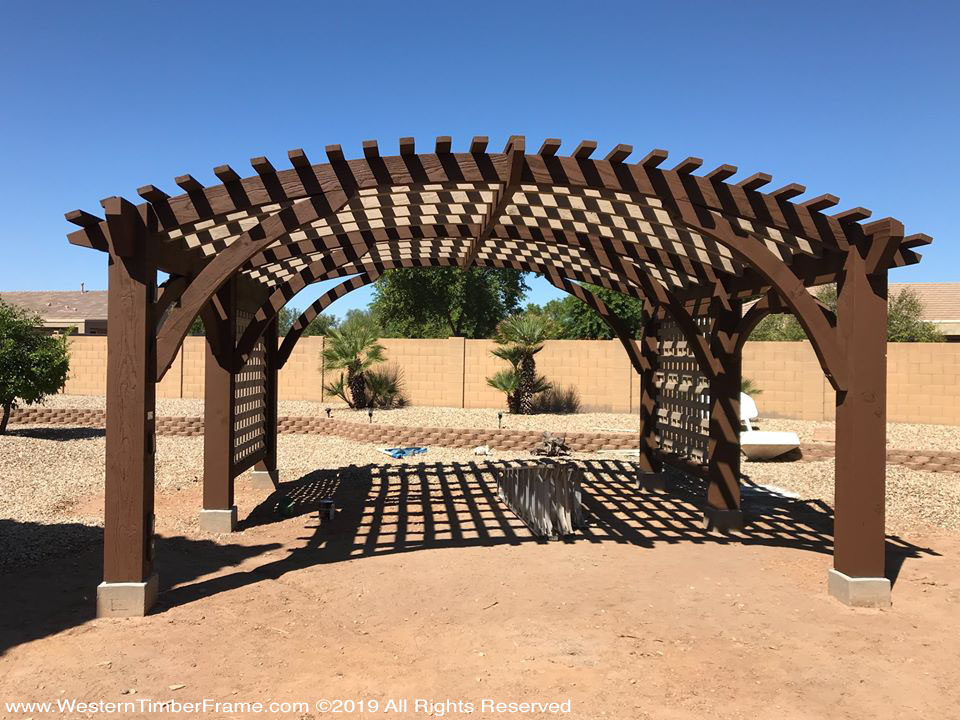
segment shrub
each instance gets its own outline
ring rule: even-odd
[[[367,404],[371,407],[382,409],[404,408],[409,402],[403,391],[403,373],[397,366],[389,366],[384,368],[367,371],[366,376]]]
[[[11,411],[21,402],[31,404],[39,402],[47,395],[59,392],[65,383],[69,366],[67,335],[57,336],[47,335],[35,329],[43,322],[38,316],[0,300],[0,407],[2,411],[0,418],[0,434],[5,432]]]
[[[761,394],[762,390],[754,384],[754,382],[750,378],[741,377],[741,392],[747,395],[752,396]]]
[[[323,364],[325,369],[332,370],[338,369],[346,370],[346,377],[342,372],[339,379],[323,387],[330,394],[340,397],[353,409],[364,409],[367,405],[366,381],[371,367],[385,360],[383,346],[377,342],[377,328],[370,323],[359,322],[345,325],[330,331],[323,353]],[[349,398],[345,390],[349,389]]]
[[[531,404],[531,412],[537,414],[547,413],[558,414],[572,414],[580,411],[581,403],[577,389],[572,386],[565,388],[552,387],[534,396]]]
[[[495,341],[498,346],[491,354],[510,363],[510,369],[500,371],[487,379],[488,385],[507,394],[508,407],[511,413],[522,414],[529,414],[532,400],[534,396],[550,388],[550,384],[541,376],[537,375],[534,356],[542,350],[544,342],[551,336],[551,322],[543,316],[532,313],[526,313],[509,317],[498,325]]]

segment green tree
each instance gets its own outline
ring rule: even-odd
[[[483,338],[492,335],[500,321],[520,310],[520,304],[528,287],[521,271],[480,267],[427,268],[397,269],[386,272],[376,283],[370,308],[387,336],[412,337],[451,337]]]
[[[357,321],[332,330],[327,338],[323,352],[324,369],[346,371],[346,377],[342,372],[337,380],[323,387],[326,392],[341,397],[352,409],[361,409],[367,407],[366,381],[365,374],[371,367],[385,360],[384,347],[377,342],[378,336],[376,328],[372,323]]]
[[[329,335],[332,330],[338,327],[339,321],[333,314],[321,313],[314,318],[303,331],[302,335],[307,336],[324,336]]]
[[[566,339],[613,339],[614,333],[598,313],[580,300],[572,296],[568,296],[560,300],[560,337]],[[644,323],[643,304],[640,300],[606,288],[584,283],[583,287],[603,302],[614,316],[623,322],[631,336],[635,338],[642,330]]]
[[[543,377],[536,374],[535,355],[542,350],[545,341],[550,338],[555,330],[544,315],[533,313],[523,313],[510,316],[498,325],[495,340],[498,346],[493,352],[494,355],[509,362],[512,367],[500,371],[486,379],[489,385],[505,393],[507,397],[508,409],[514,414],[530,414],[533,396],[550,388],[550,384]]]
[[[12,409],[20,403],[31,404],[39,402],[47,395],[59,392],[65,383],[69,366],[67,335],[47,335],[36,329],[42,325],[42,319],[34,314],[0,300],[0,405],[2,409],[0,420],[0,434],[5,433]]]
[[[943,340],[943,336],[932,323],[923,320],[924,304],[911,288],[905,288],[888,299],[888,342],[938,342]],[[791,314],[768,315],[757,324],[749,339],[763,341],[796,341],[808,339],[797,318]],[[836,285],[830,284],[817,288],[816,297],[825,305],[836,312],[838,299]]]

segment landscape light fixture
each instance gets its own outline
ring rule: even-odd
[[[373,409],[369,409],[368,412],[369,421],[372,425]]]
[[[332,411],[331,408],[327,407],[326,409],[325,407],[325,411],[327,418],[330,418],[331,416]]]
[[[502,428],[502,422],[503,412],[499,410],[498,415],[498,428]]]

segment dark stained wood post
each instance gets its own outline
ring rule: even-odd
[[[258,462],[251,474],[252,485],[266,489],[273,489],[278,485],[277,458],[278,382],[279,355],[278,344],[278,323],[276,316],[266,327],[263,337],[265,348],[265,418],[264,422],[266,453],[264,459]]]
[[[710,341],[711,351],[719,362],[720,368],[710,382],[710,410],[709,425],[706,524],[710,528],[726,531],[743,527],[740,494],[740,416],[741,354],[738,348],[738,327],[741,321],[742,307],[740,301],[715,299],[711,304],[711,315],[714,320]]]
[[[103,201],[109,231],[106,450],[103,582],[97,590],[97,616],[137,616],[146,614],[156,598],[157,578],[154,572],[153,535],[155,439],[155,384],[156,362],[154,308],[156,289],[156,272],[150,239],[153,223],[152,212],[141,216],[136,207],[120,197]]]
[[[659,308],[648,302],[645,306],[645,322],[640,340],[640,349],[641,355],[647,366],[641,373],[640,422],[639,440],[638,485],[647,490],[663,490],[665,485],[661,462],[658,453],[658,446],[656,433],[657,413],[657,390],[655,378],[659,363],[659,347],[658,343],[659,321]]]
[[[890,601],[890,584],[885,575],[886,369],[887,315],[887,272],[884,257],[891,254],[902,239],[902,226],[892,228],[873,237],[862,248],[851,247],[838,285],[837,336],[847,366],[845,391],[837,393],[836,426],[834,567],[829,574],[828,585],[831,594],[850,605],[886,606]]]
[[[203,506],[200,516],[200,527],[206,531],[220,533],[231,532],[236,528],[237,511],[234,501],[233,465],[234,427],[234,374],[220,365],[213,348],[213,343],[219,343],[222,348],[231,348],[236,334],[236,298],[235,285],[232,280],[218,294],[219,304],[225,316],[215,328],[205,328],[206,340],[205,373]]]

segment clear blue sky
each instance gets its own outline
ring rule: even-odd
[[[744,175],[765,170],[779,183],[802,182],[813,195],[829,192],[841,197],[842,208],[860,205],[903,220],[909,232],[925,232],[936,238],[918,267],[893,272],[892,281],[960,281],[960,236],[958,222],[960,98],[960,5],[949,2],[761,2],[421,3],[412,1],[380,3],[124,2],[4,3],[0,57],[0,248],[0,290],[106,288],[106,261],[103,254],[67,245],[64,212],[77,208],[99,212],[99,199],[118,193],[136,201],[136,187],[150,183],[174,193],[173,177],[189,172],[206,184],[216,182],[211,168],[226,162],[250,175],[249,158],[264,154],[285,167],[287,150],[300,147],[319,160],[327,143],[340,143],[351,157],[359,154],[362,140],[374,138],[394,152],[398,137],[412,135],[428,145],[436,135],[450,135],[461,150],[473,135],[488,135],[496,148],[511,134],[525,134],[531,147],[546,137],[563,137],[568,151],[582,138],[598,140],[602,153],[618,142],[632,144],[640,155],[655,147],[668,149],[677,161],[689,155],[739,166]],[[370,292],[358,291],[331,308],[338,313],[367,303]],[[542,302],[554,294],[538,281],[529,299]],[[301,308],[318,294],[314,287],[294,299]]]

